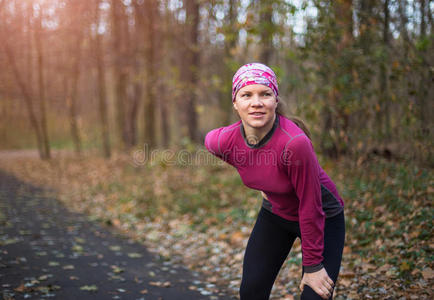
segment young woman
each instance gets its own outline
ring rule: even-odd
[[[301,238],[302,262],[301,299],[331,299],[340,268],[345,236],[345,226],[342,200],[337,191],[336,186],[320,166],[307,131],[303,131],[304,126],[301,122],[289,119],[278,112],[279,97],[276,76],[269,67],[258,63],[243,65],[233,76],[232,98],[233,106],[238,113],[241,120],[231,125],[211,130],[205,138],[205,146],[210,152],[236,168],[246,186],[261,191],[263,196],[263,203],[248,242],[243,261],[243,273],[240,291],[240,300],[268,300],[275,279],[296,238]]]

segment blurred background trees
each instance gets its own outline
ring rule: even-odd
[[[232,75],[241,64],[258,61],[271,65],[278,75],[281,93],[288,114],[295,114],[304,119],[312,133],[316,149],[329,157],[352,156],[356,159],[372,151],[388,156],[393,155],[432,163],[433,85],[433,2],[428,0],[368,0],[310,1],[170,0],[0,0],[0,149],[38,148],[41,158],[49,159],[51,148],[69,148],[80,154],[83,150],[97,149],[108,158],[114,149],[123,151],[146,144],[154,148],[181,147],[187,144],[200,144],[208,130],[238,120],[232,109],[230,92]]]

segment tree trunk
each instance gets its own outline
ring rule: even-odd
[[[337,26],[338,26],[338,29],[341,33],[340,37],[340,41],[337,46],[337,50],[339,51],[347,47],[352,43],[353,39],[353,30],[352,11],[353,13],[352,4],[352,0],[340,0],[334,2],[334,6]]]
[[[126,91],[128,70],[125,62],[127,58],[124,40],[122,37],[122,30],[125,14],[122,1],[116,0],[111,0],[111,16],[113,40],[114,60],[115,95],[116,117],[116,126],[119,139],[123,146],[128,146],[128,137],[125,118],[126,112]]]
[[[272,43],[273,33],[273,24],[272,17],[273,9],[271,1],[259,1],[260,13],[260,27],[261,48],[261,52],[260,56],[261,62],[267,65],[270,63],[273,47]]]
[[[40,159],[46,159],[45,154],[40,126],[38,119],[33,106],[34,101],[33,97],[31,81],[28,81],[26,86],[25,81],[20,73],[14,54],[9,45],[8,40],[11,35],[7,30],[7,26],[2,22],[2,14],[4,5],[7,1],[2,1],[0,4],[0,31],[2,38],[2,45],[7,59],[7,63],[9,63],[18,86],[23,96],[23,99],[25,103],[31,126],[35,132],[36,142]],[[30,50],[33,46],[32,41],[32,28],[29,16],[32,15],[33,6],[27,5],[28,11],[27,43]],[[32,58],[29,54],[27,57],[27,74],[33,74]],[[27,80],[32,79],[31,75],[28,75]]]
[[[400,34],[402,37],[404,53],[403,55],[404,61],[406,61],[408,56],[408,50],[410,41],[409,40],[409,35],[407,30],[407,26],[408,20],[406,13],[407,7],[407,1],[405,0],[399,0],[398,3],[398,9],[400,20],[399,24],[400,28]]]
[[[389,0],[385,0],[383,8],[384,13],[383,34],[383,45],[385,53],[385,60],[381,63],[380,67],[381,85],[381,92],[382,96],[381,109],[379,113],[382,115],[382,126],[381,127],[384,132],[386,142],[390,141],[391,134],[390,113],[390,96],[389,89],[390,85],[389,80],[389,46],[390,48],[389,39]]]
[[[373,43],[374,28],[373,28],[375,20],[374,19],[373,12],[375,4],[373,0],[361,0],[360,5],[360,24],[359,28],[360,34],[360,46],[364,52],[367,56],[371,55],[370,50],[371,52],[371,47]]]
[[[229,23],[227,32],[225,32],[224,52],[225,68],[224,77],[223,79],[225,88],[221,90],[220,97],[220,106],[224,114],[222,124],[229,124],[231,120],[232,112],[231,92],[232,84],[233,71],[231,67],[233,64],[233,56],[232,52],[236,46],[238,40],[239,32],[236,25],[237,23],[237,15],[238,0],[229,0],[229,6],[228,17],[227,19]]]
[[[164,91],[162,97],[165,100],[158,102],[160,103],[161,119],[162,140],[162,146],[165,148],[169,147],[170,143],[170,129],[168,119],[169,114],[169,110],[168,105],[166,99],[168,98],[164,98]]]
[[[336,50],[333,59],[336,61],[344,61],[344,66],[334,71],[331,77],[333,79],[326,79],[332,81],[332,88],[329,93],[329,103],[324,108],[322,112],[323,124],[323,131],[321,139],[321,149],[327,156],[336,158],[348,150],[341,146],[340,139],[344,138],[347,133],[350,118],[348,114],[339,104],[342,97],[342,91],[336,79],[344,75],[352,75],[351,67],[351,62],[347,62],[342,56],[346,48],[350,46],[353,41],[352,0],[340,0],[331,3],[336,21],[336,27],[335,29],[338,33],[338,38],[336,42]],[[340,136],[342,131],[344,136]]]
[[[428,2],[427,9],[427,14],[430,27],[430,30],[431,34],[434,34],[434,26],[433,15],[431,11],[431,7]]]
[[[171,103],[173,103],[172,98],[167,91],[168,90],[168,86],[166,81],[160,81],[159,85],[161,93],[160,94],[161,96],[160,107],[162,142],[162,146],[166,148],[170,146],[171,142],[171,130],[170,123]],[[171,66],[171,59],[168,54],[170,49],[173,49],[173,46],[176,42],[172,36],[173,32],[169,30],[171,30],[171,16],[168,14],[166,14],[166,18],[159,23],[161,30],[160,36],[161,38],[160,43],[162,51],[159,51],[160,59],[161,63],[165,66]],[[166,0],[165,5],[165,10],[169,11],[168,3]]]
[[[42,159],[46,159],[45,152],[43,144],[43,140],[40,128],[33,105],[34,100],[29,91],[22,78],[17,66],[14,54],[9,47],[6,40],[2,42],[9,63],[12,69],[15,78],[23,96],[24,101],[26,105],[27,110],[31,126],[35,132],[37,146],[40,158]]]
[[[427,86],[428,87],[432,85],[432,80],[430,80],[429,67],[422,63],[420,74],[419,84],[418,101],[419,110],[420,130],[421,130],[420,137],[424,137],[428,135],[430,126],[428,126],[430,113],[432,105],[427,104],[428,96],[429,94]],[[422,40],[426,38],[426,0],[420,0],[420,39]],[[422,58],[422,60],[426,60],[426,52],[425,48],[422,48],[419,54]]]
[[[105,71],[105,67],[103,58],[102,41],[102,36],[97,31],[96,34],[94,44],[94,50],[97,67],[98,98],[99,112],[101,131],[103,146],[104,156],[109,159],[111,155],[111,150],[109,134],[108,121],[107,109],[106,98]],[[95,21],[97,28],[100,21],[100,17],[99,4],[101,0],[96,0]]]
[[[133,68],[133,75],[132,90],[129,94],[129,109],[127,117],[128,125],[128,142],[130,147],[137,145],[137,124],[138,110],[143,94],[142,82],[140,81],[141,73],[143,67],[141,61],[140,49],[140,45],[139,41],[141,37],[139,27],[137,22],[135,26],[134,36],[135,44],[134,48],[131,52],[131,64]]]
[[[420,35],[422,38],[426,36],[426,1],[424,0],[419,0],[420,4],[420,19],[421,17],[420,24]]]
[[[129,121],[129,133],[131,141],[132,146],[137,144],[137,125],[138,109],[143,98],[143,90],[142,73],[144,68],[143,63],[143,38],[144,24],[143,9],[144,3],[140,4],[138,0],[134,0],[132,3],[134,10],[134,15],[135,25],[133,33],[134,37],[134,52],[132,56],[133,76],[133,89],[131,98],[130,102]]]
[[[39,99],[39,109],[41,124],[41,132],[43,151],[43,159],[50,159],[50,149],[48,132],[47,128],[46,111],[45,87],[44,68],[44,58],[41,37],[43,31],[42,26],[42,9],[41,7],[39,17],[37,21],[35,32],[35,39],[37,58],[38,77]]]
[[[33,7],[31,3],[27,2],[27,7],[26,19],[27,21],[26,26],[27,28],[26,37],[29,49],[27,52],[27,58],[26,56],[27,62],[27,78],[26,78],[31,90],[31,85],[33,82],[34,69],[33,66],[33,51],[29,51],[33,48],[32,41],[32,19],[31,17],[33,13]]]
[[[144,30],[145,48],[144,55],[146,71],[145,85],[146,89],[144,105],[144,140],[150,149],[156,147],[155,120],[155,111],[157,98],[155,77],[157,70],[155,65],[156,55],[156,22],[158,22],[158,4],[156,0],[149,0],[145,10]]]
[[[143,93],[142,84],[141,86],[140,82],[135,82],[133,85],[133,93],[130,100],[129,115],[128,113],[129,120],[128,124],[129,124],[128,134],[129,136],[129,143],[130,147],[137,145],[137,121],[139,104],[140,104]],[[135,74],[138,75],[137,71]]]
[[[198,49],[199,25],[199,10],[200,8],[198,0],[185,0],[186,11],[187,35],[185,50],[185,56],[184,54],[186,65],[182,69],[183,77],[185,81],[185,103],[182,104],[185,108],[186,117],[187,121],[188,135],[191,141],[195,142],[199,142],[199,138],[197,129],[198,127],[196,107],[196,95],[195,91],[197,87],[199,66],[199,53]]]
[[[77,119],[77,104],[78,82],[80,74],[80,69],[81,55],[82,51],[81,46],[83,35],[80,29],[80,31],[78,32],[74,42],[76,47],[74,52],[75,56],[73,59],[72,72],[72,76],[71,89],[68,89],[67,100],[68,105],[69,103],[69,108],[70,128],[76,154],[80,155],[82,150],[81,147],[81,141],[79,129]]]
[[[132,74],[130,78],[131,83],[126,87],[127,101],[128,105],[126,107],[127,112],[126,117],[126,124],[127,146],[129,149],[137,144],[137,124],[138,108],[142,94],[142,89],[140,81],[138,78],[140,78],[141,66],[140,62],[139,43],[140,36],[137,33],[138,28],[137,23],[133,32],[130,32],[128,18],[123,24],[123,31],[124,33],[126,54],[128,58],[127,63],[131,68]]]

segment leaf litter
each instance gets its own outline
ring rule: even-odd
[[[91,215],[93,219],[118,228],[130,237],[142,242],[164,262],[171,264],[183,263],[189,268],[202,274],[203,282],[209,283],[208,290],[213,292],[222,287],[230,294],[237,295],[240,282],[244,250],[260,204],[260,197],[257,192],[246,189],[233,168],[219,164],[201,166],[167,165],[162,162],[137,167],[132,164],[131,157],[124,155],[118,155],[108,161],[92,156],[80,159],[66,156],[55,158],[50,163],[26,158],[2,167],[25,181],[55,188],[59,199],[67,206],[77,211]],[[346,244],[340,276],[336,286],[335,299],[423,299],[432,299],[434,280],[432,254],[434,243],[431,236],[433,223],[432,194],[434,190],[432,170],[401,162],[391,162],[380,159],[355,163],[344,159],[337,162],[324,161],[320,164],[335,181],[344,200],[347,228]],[[299,241],[297,242],[280,272],[272,291],[271,299],[292,299],[299,294],[298,287],[301,274],[301,254]],[[76,240],[75,251],[80,254],[82,241]],[[109,250],[120,251],[113,244]],[[130,259],[137,255],[130,252]],[[152,284],[168,284],[156,281]],[[191,289],[200,289],[192,284]]]

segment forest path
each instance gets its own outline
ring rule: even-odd
[[[182,266],[157,261],[144,246],[91,221],[84,215],[72,212],[42,189],[20,181],[16,178],[0,170],[0,288],[4,299],[75,299],[85,300],[90,299],[193,300],[231,299],[229,297],[213,295],[208,292],[197,276]]]

